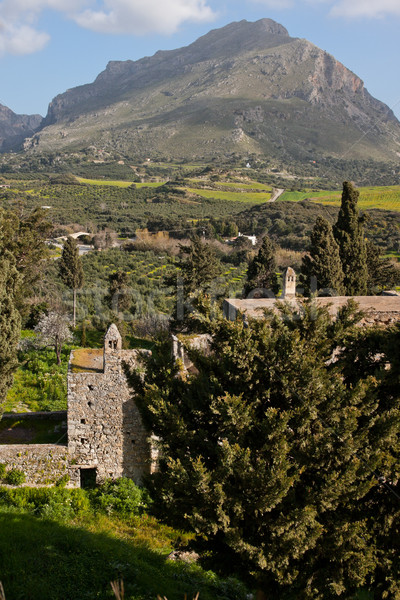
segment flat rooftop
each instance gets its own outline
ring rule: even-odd
[[[366,313],[370,312],[377,313],[399,313],[400,319],[400,296],[358,296],[352,297],[340,296],[334,297],[318,297],[316,300],[319,306],[323,306],[327,308],[331,316],[335,316],[340,308],[346,305],[349,299],[353,299],[359,305],[359,309]],[[275,306],[276,302],[283,301],[290,304],[296,309],[299,305],[298,299],[266,298],[260,298],[258,299],[225,299],[223,308],[225,317],[234,320],[239,312],[243,313],[252,318],[262,318],[265,310],[276,310]]]
[[[103,348],[99,349],[77,349],[72,351],[70,366],[70,368],[73,373],[93,372],[102,373],[104,368],[103,361]]]

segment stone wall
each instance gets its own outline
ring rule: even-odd
[[[84,469],[96,469],[96,479],[98,483],[108,478],[117,478],[123,476],[131,478],[137,483],[141,482],[144,474],[149,473],[151,469],[151,453],[147,430],[143,426],[139,412],[132,398],[133,393],[129,387],[123,369],[123,363],[133,364],[136,357],[136,351],[125,351],[117,349],[105,354],[104,373],[92,372],[74,373],[71,369],[71,358],[68,376],[68,441],[71,469],[76,471],[75,480]]]
[[[50,485],[55,483],[62,477],[67,474],[71,477],[70,485],[80,485],[75,476],[74,472],[70,473],[69,464],[68,448],[66,446],[54,445],[39,445],[35,444],[23,445],[17,445],[0,445],[0,463],[6,464],[7,470],[14,468],[22,470],[26,476],[26,485]]]

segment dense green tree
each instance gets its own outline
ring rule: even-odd
[[[117,271],[109,275],[109,284],[107,300],[110,309],[117,315],[122,311],[126,310],[132,305],[132,298],[130,294],[129,283],[129,277],[125,270],[119,269]]]
[[[179,266],[181,270],[180,274],[183,281],[184,290],[185,294],[197,292],[200,290],[205,290],[221,272],[221,266],[219,261],[213,248],[202,240],[199,236],[193,236],[189,246],[181,246],[181,250],[182,254],[179,262]]]
[[[26,318],[30,309],[32,296],[35,294],[36,288],[41,286],[43,281],[43,273],[45,266],[45,259],[48,254],[45,239],[49,236],[52,226],[48,221],[45,212],[41,209],[37,209],[29,213],[4,212],[2,219],[2,229],[3,243],[14,257],[16,267],[20,275],[18,290],[16,294],[17,305],[22,317]]]
[[[207,540],[208,549],[225,559],[228,570],[254,575],[267,597],[321,599],[352,597],[358,588],[379,586],[381,598],[390,590],[393,598],[400,593],[399,583],[395,576],[397,542],[389,523],[398,528],[399,505],[382,481],[398,480],[399,404],[381,399],[376,379],[367,375],[348,383],[338,362],[328,361],[335,349],[351,338],[354,317],[350,306],[341,311],[335,323],[331,322],[327,311],[304,302],[301,319],[284,306],[285,320],[277,317],[247,323],[219,321],[212,326],[213,341],[210,354],[191,354],[198,370],[190,376],[183,376],[170,357],[167,341],[148,359],[146,379],[135,377],[134,382],[144,419],[160,441],[161,453],[159,472],[152,476],[152,485],[158,508],[173,522],[186,525]],[[386,511],[381,508],[384,496]]]
[[[366,243],[364,237],[363,219],[359,215],[357,203],[358,203],[359,193],[350,182],[344,182],[343,186],[342,199],[337,221],[333,229],[335,238],[339,246],[339,250],[344,276],[344,284],[347,295],[365,295],[367,291],[367,284],[368,276]]]
[[[370,241],[366,243],[368,274],[367,288],[368,294],[378,293],[387,288],[391,288],[399,282],[400,276],[400,272],[389,258],[383,256],[381,250],[377,245]]]
[[[21,319],[17,304],[20,287],[21,277],[16,267],[16,261],[14,256],[8,249],[8,241],[4,234],[3,226],[6,220],[4,214],[0,214],[0,418],[2,414],[2,407],[5,401],[7,392],[12,383],[14,370],[17,368],[17,351],[20,335],[21,323]]]
[[[344,276],[341,263],[338,244],[335,240],[330,223],[324,217],[318,217],[310,237],[310,246],[308,250],[308,254],[304,256],[302,263],[301,272],[306,295],[308,295],[312,292],[317,292],[332,293],[332,295],[344,295]],[[312,278],[316,279],[312,283]]]
[[[76,291],[83,286],[83,270],[82,263],[76,241],[72,237],[68,237],[65,242],[61,257],[59,264],[59,271],[61,279],[69,288],[73,290],[73,326],[76,327]]]
[[[250,261],[247,274],[247,281],[244,288],[244,294],[247,298],[252,293],[257,294],[257,297],[266,297],[277,294],[279,290],[278,278],[276,272],[275,247],[267,235],[262,240],[260,248],[256,256]]]

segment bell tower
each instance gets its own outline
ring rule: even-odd
[[[118,373],[121,371],[121,361],[122,339],[118,329],[114,323],[109,328],[105,335],[104,342],[104,373],[109,373],[113,372]]]

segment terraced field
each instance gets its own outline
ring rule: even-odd
[[[400,212],[400,186],[383,186],[379,187],[363,187],[359,188],[360,193],[359,206],[363,210],[372,209],[380,209]],[[280,201],[298,202],[306,199],[314,202],[330,206],[339,206],[341,199],[341,190],[323,191],[306,190],[299,192],[286,192],[281,196]]]
[[[271,196],[271,192],[257,192],[242,190],[244,191],[226,191],[197,188],[180,188],[190,193],[196,194],[204,198],[208,199],[223,200],[233,202],[239,202],[257,204],[267,203]]]
[[[81,183],[83,183],[88,185],[107,186],[123,188],[127,188],[134,184],[138,188],[144,187],[155,188],[160,187],[166,182],[152,182],[140,183],[128,181],[113,180],[97,179],[86,179],[81,177],[77,177],[77,180]]]

